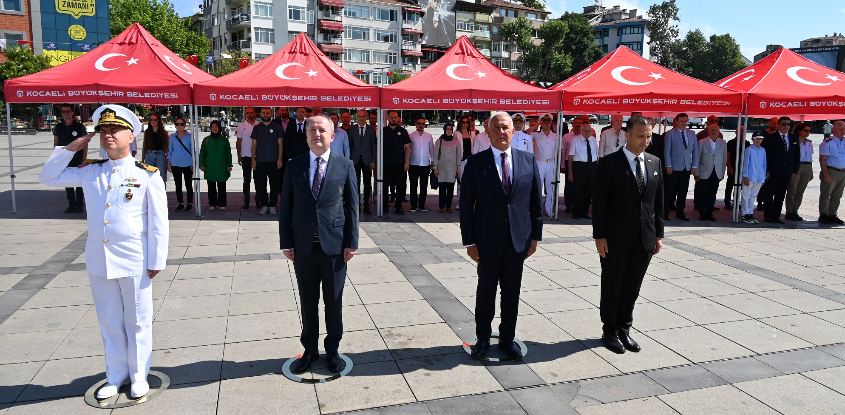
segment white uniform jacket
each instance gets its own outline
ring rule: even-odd
[[[150,270],[161,270],[165,268],[168,251],[169,229],[166,192],[160,173],[148,170],[131,156],[118,160],[97,160],[75,167],[66,167],[75,153],[56,146],[39,176],[40,182],[53,187],[83,187],[87,210],[88,236],[85,252],[87,270],[89,274],[109,279],[140,276]]]

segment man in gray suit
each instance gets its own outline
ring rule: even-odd
[[[372,214],[369,204],[372,192],[372,172],[376,167],[376,129],[372,126],[368,124],[368,112],[362,109],[358,111],[356,116],[358,124],[350,127],[348,131],[350,143],[351,159],[354,164],[358,185],[358,189],[360,189],[361,176],[363,172],[364,188],[364,200],[363,202],[365,214]]]
[[[713,212],[720,181],[724,178],[727,165],[727,144],[721,137],[720,127],[716,124],[712,124],[707,128],[708,136],[698,142],[698,152],[699,156],[697,173],[694,177],[696,184],[696,193],[701,196],[698,202],[701,221],[716,221]]]
[[[324,344],[329,370],[336,373],[343,369],[338,350],[343,331],[341,307],[343,289],[346,276],[346,263],[352,259],[358,247],[358,193],[354,167],[351,161],[329,150],[336,129],[327,116],[319,115],[308,119],[305,127],[309,152],[289,160],[282,190],[279,220],[280,246],[285,256],[293,262],[299,291],[303,327],[300,339],[305,351],[290,369],[295,373],[303,373],[319,357],[318,344],[319,335],[318,306],[322,284],[327,335]]]

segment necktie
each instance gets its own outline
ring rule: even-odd
[[[642,160],[639,156],[635,158],[636,168],[636,178],[638,189],[641,195],[644,194],[646,186],[645,187],[643,171],[641,164],[640,164]]]
[[[365,132],[365,127],[361,126],[363,127],[360,127],[360,137],[363,139]]]
[[[587,148],[587,162],[592,162],[592,153],[590,143],[588,138],[585,138],[585,140]]]
[[[682,136],[683,144],[685,149],[685,151],[688,147],[686,139],[686,135],[685,132],[682,132]]]
[[[784,151],[788,151],[788,144],[787,139],[785,134],[781,134],[782,136],[783,143],[784,149]]]
[[[300,121],[298,124],[298,133],[301,134],[303,133],[303,125]]]
[[[311,189],[312,193],[316,201],[318,199],[320,194],[323,181],[324,174],[323,163],[324,161],[322,157],[317,157],[315,160],[317,164],[317,168],[313,180]],[[319,223],[315,222],[315,235],[319,236],[318,224]]]
[[[509,198],[510,196],[512,185],[510,176],[510,172],[509,163],[507,157],[507,153],[502,152],[502,161],[501,165],[502,171],[502,182],[506,197]]]

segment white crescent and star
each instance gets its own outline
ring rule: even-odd
[[[296,66],[303,67],[303,65],[295,62],[288,63],[282,64],[277,67],[275,71],[276,76],[282,79],[289,80],[294,80],[301,79],[301,77],[290,77],[284,74],[284,72],[288,67],[292,66]],[[310,77],[317,76],[318,72],[311,69],[305,73]]]
[[[726,80],[718,85],[719,86],[723,87],[735,79],[745,74],[750,73],[752,74],[741,81],[746,81],[754,77],[755,69],[750,69],[745,71],[744,71],[737,74]]]
[[[819,73],[814,69],[801,66],[795,66],[787,69],[786,74],[791,78],[797,82],[807,85],[812,86],[826,86],[830,85],[834,82],[839,81],[843,81],[836,76],[832,75],[828,75],[824,78],[831,80],[831,82],[826,83],[822,83],[809,81],[801,77],[798,73],[801,70],[808,70]]]
[[[463,78],[455,75],[454,70],[460,67],[467,67],[471,68],[471,66],[466,64],[461,64],[452,64],[447,67],[445,71],[448,76],[453,79],[463,81],[468,81],[477,78]],[[486,77],[486,73],[480,71],[474,74],[479,78]]]
[[[191,70],[190,72],[190,67],[184,63],[182,63],[182,67],[178,66],[178,65],[170,59],[172,58],[166,55],[163,55],[166,60],[175,68],[187,74],[192,74]]]
[[[101,71],[112,71],[120,68],[120,66],[112,68],[105,67],[104,65],[107,60],[113,57],[119,56],[126,57],[126,55],[117,53],[111,53],[101,56],[95,63],[95,68]],[[131,58],[130,61],[125,61],[130,64],[136,64],[138,59]]]
[[[611,71],[611,76],[616,80],[621,83],[634,86],[641,86],[650,84],[655,81],[643,82],[637,82],[631,81],[627,79],[623,76],[623,72],[629,69],[637,69],[641,71],[645,71],[643,69],[638,67],[632,66],[621,66],[616,68]],[[654,78],[654,80],[663,79],[662,75],[652,72],[648,77]]]

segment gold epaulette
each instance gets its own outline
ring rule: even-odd
[[[100,164],[104,163],[109,160],[107,159],[84,159],[82,162],[82,164]]]
[[[136,166],[149,172],[157,172],[159,169],[156,167],[142,163],[138,161],[135,162]]]

